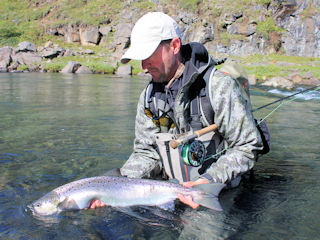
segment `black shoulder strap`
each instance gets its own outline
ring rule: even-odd
[[[211,105],[209,91],[209,83],[211,72],[215,70],[213,65],[205,73],[202,77],[203,81],[202,87],[198,92],[197,96],[192,100],[191,99],[190,108],[190,124],[193,129],[196,130],[200,129],[204,127],[201,120],[200,119],[201,116],[203,121],[208,126],[214,123],[214,112]]]

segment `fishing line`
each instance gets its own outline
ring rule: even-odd
[[[257,126],[262,122],[266,120],[269,117],[277,110],[283,105],[293,101],[297,99],[297,97],[284,101],[285,100],[299,94],[306,92],[312,91],[312,90],[316,91],[320,89],[320,87],[318,86],[314,86],[314,87],[307,89],[301,91],[285,97],[279,99],[275,101],[257,108],[251,111],[254,112],[260,110],[266,107],[281,101],[281,103],[276,107],[262,119],[258,121]],[[229,148],[227,147],[224,148],[224,149],[217,153],[203,160],[205,161],[215,157],[222,154],[223,153]]]

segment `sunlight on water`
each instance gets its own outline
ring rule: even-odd
[[[320,115],[319,92],[311,92],[297,95],[298,99],[282,106],[266,119],[272,135],[272,149],[270,153],[260,158],[255,168],[254,178],[245,175],[238,189],[223,192],[220,197],[224,212],[216,212],[202,208],[195,210],[179,205],[174,212],[156,208],[136,207],[129,211],[108,207],[94,210],[65,212],[55,218],[43,220],[34,218],[27,209],[27,205],[53,189],[74,180],[103,174],[108,170],[121,166],[131,153],[134,135],[134,123],[137,102],[141,91],[148,82],[148,79],[136,78],[120,78],[102,75],[30,74],[0,74],[0,239],[203,239],[317,239],[320,233],[318,226],[320,199],[318,179],[320,168],[320,138],[319,121]],[[288,91],[268,89],[251,88],[253,109],[302,90]],[[263,118],[277,106],[271,105],[254,113],[256,118]]]
[[[294,98],[298,99],[307,100],[320,100],[320,94],[319,89],[317,90],[313,90],[309,91],[299,94],[295,95]],[[296,88],[295,91],[287,91],[276,89],[272,89],[268,91],[268,92],[279,95],[285,96],[289,96],[293,94],[295,94],[306,90],[308,89],[302,88]]]

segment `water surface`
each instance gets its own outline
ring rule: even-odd
[[[218,212],[200,208],[196,211],[180,205],[174,213],[155,208],[132,208],[130,213],[119,209],[109,207],[93,210],[62,213],[58,218],[43,220],[33,218],[26,210],[26,205],[42,196],[54,188],[74,180],[103,174],[108,170],[121,166],[131,153],[134,134],[134,122],[139,94],[149,80],[142,78],[120,78],[104,75],[66,75],[58,74],[25,73],[21,74],[0,74],[0,239],[179,239],[258,239],[317,239],[320,234],[319,225],[320,199],[318,179],[320,168],[320,132],[319,127],[320,109],[318,92],[284,105],[267,119],[272,135],[272,152],[260,158],[255,168],[254,178],[245,177],[238,189],[223,192],[220,198],[224,211]],[[290,92],[276,90],[252,88],[251,92],[254,108],[273,101]],[[271,106],[255,113],[257,119],[266,116],[275,106]]]

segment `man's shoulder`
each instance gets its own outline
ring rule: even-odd
[[[233,87],[235,83],[235,81],[232,76],[228,73],[224,72],[221,71],[216,69],[217,70],[212,70],[214,71],[211,75],[211,81],[213,86],[226,86]]]

